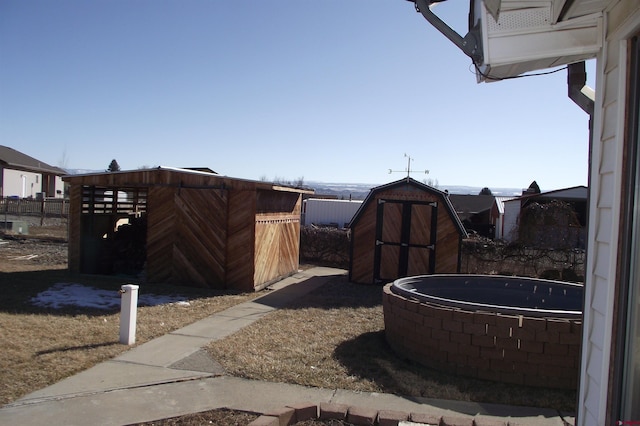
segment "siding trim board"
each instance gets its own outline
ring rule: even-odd
[[[633,379],[629,373],[634,367],[627,357],[639,343],[632,338],[633,331],[629,330],[637,320],[634,313],[638,295],[638,268],[635,264],[636,260],[632,257],[637,249],[639,239],[636,209],[640,202],[638,198],[638,181],[640,177],[638,166],[639,154],[638,150],[640,113],[640,31],[632,39],[628,44],[629,71],[627,72],[629,88],[626,102],[628,122],[625,126],[626,130],[623,151],[624,164],[622,170],[623,179],[621,191],[623,195],[622,199],[620,235],[617,285],[613,309],[614,317],[612,351],[611,361],[613,365],[609,379],[609,387],[611,391],[611,402],[608,408],[608,420],[613,423],[620,419],[628,419],[632,410],[630,406],[631,399],[637,399],[637,393],[630,398],[626,391],[632,393]]]
[[[581,377],[577,417],[579,425],[594,425],[611,424],[620,414],[616,399],[619,385],[611,372],[617,367],[615,333],[619,326],[616,314],[616,298],[619,294],[619,280],[624,276],[621,247],[621,227],[624,213],[625,157],[624,147],[626,134],[628,79],[629,68],[628,57],[629,40],[640,31],[640,7],[634,1],[614,1],[604,13],[604,45],[597,58],[597,80],[595,121],[591,163],[590,188],[591,199],[589,233],[589,249],[587,255],[587,263],[590,267],[586,282]]]

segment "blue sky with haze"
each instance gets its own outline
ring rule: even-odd
[[[249,179],[280,178],[295,180],[382,184],[402,177],[387,171],[406,168],[405,152],[414,158],[412,169],[430,171],[429,175],[415,174],[415,179],[431,178],[442,186],[455,185],[526,188],[533,179],[545,190],[587,184],[588,116],[567,97],[566,70],[550,75],[477,85],[469,59],[414,11],[413,3],[402,0],[278,0],[251,2],[224,0],[110,0],[74,1],[3,0],[0,4],[0,142],[50,164],[67,168],[102,170],[115,158],[123,169],[136,169],[144,166],[209,167],[225,175]],[[466,32],[468,1],[450,0],[434,10],[461,33]]]

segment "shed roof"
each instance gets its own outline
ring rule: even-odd
[[[572,201],[586,201],[588,196],[588,188],[585,186],[576,186],[572,187],[566,188],[540,193],[532,194],[526,194],[519,197],[512,198],[504,201],[505,202],[521,201],[538,198],[549,199],[554,199]]]
[[[184,169],[191,170],[206,172],[214,174],[219,174],[216,172],[208,167],[184,167]]]
[[[449,198],[449,194],[430,186],[417,181],[409,177],[400,180],[372,188],[360,207],[350,222],[348,227],[350,228],[356,224],[366,208],[369,202],[374,199],[376,195],[380,192],[401,187],[407,185],[413,186],[418,189],[435,195],[442,199],[445,204],[448,213],[463,238],[466,238],[468,235],[457,214]]]
[[[515,198],[512,196],[496,196],[495,199],[496,204],[498,211],[499,214],[504,214],[504,203],[513,199]]]
[[[458,214],[462,213],[475,214],[483,212],[491,209],[494,203],[495,197],[492,195],[466,195],[450,194],[448,198]]]
[[[219,175],[213,172],[162,166],[147,169],[125,170],[113,172],[105,172],[71,175],[64,176],[63,180],[72,184],[80,184],[112,187],[117,186],[125,187],[156,186],[209,187],[213,185],[219,188],[234,189],[248,189],[271,190],[286,192],[294,192],[306,194],[314,194],[313,189],[299,188],[268,182],[243,179]]]
[[[0,165],[7,168],[42,173],[46,173],[61,176],[67,174],[65,170],[50,165],[9,147],[0,145]]]
[[[585,186],[577,186],[573,187],[567,188],[536,194],[539,198],[554,198],[558,199],[579,200],[587,200],[588,194],[588,188]]]

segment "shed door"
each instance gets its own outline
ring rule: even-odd
[[[437,202],[428,202],[389,200],[379,199],[377,208],[375,254],[374,261],[374,282],[379,283],[391,281],[401,277],[423,274],[430,274],[435,272],[435,250],[437,219]]]

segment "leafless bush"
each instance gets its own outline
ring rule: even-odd
[[[568,203],[556,199],[546,203],[533,202],[524,207],[519,219],[518,240],[521,244],[532,247],[563,249],[584,248],[584,229],[581,225],[575,209]]]
[[[491,240],[483,237],[475,237],[464,240],[462,245],[461,266],[461,273],[476,274],[491,274],[512,275],[580,282],[584,281],[584,270],[585,254],[584,250],[565,248],[561,249],[545,248],[533,248],[517,243],[508,244],[504,242]],[[349,242],[346,230],[328,227],[307,226],[301,229],[301,260],[313,264],[343,268],[349,268]]]
[[[561,249],[543,248],[532,248],[516,243],[509,244],[480,237],[464,240],[462,247],[462,259],[461,272],[472,274],[490,274],[513,275],[562,280],[576,282],[584,282],[584,270],[585,254],[584,250],[565,248]]]
[[[302,261],[327,266],[331,266],[341,268],[348,268],[349,264],[349,243],[346,230],[328,227],[306,226],[301,229],[301,252],[300,256]]]

